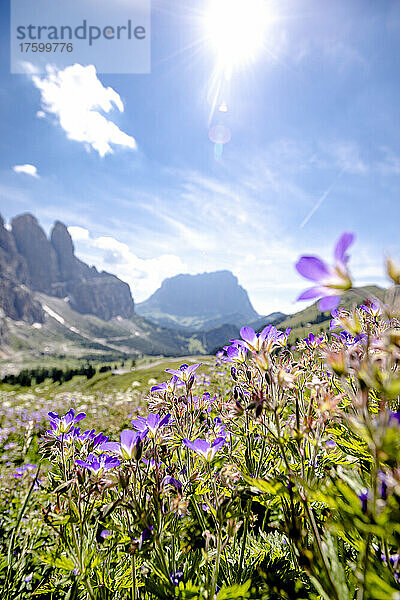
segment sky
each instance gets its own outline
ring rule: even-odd
[[[351,251],[350,267],[356,284],[386,284],[382,258],[388,254],[399,259],[400,99],[400,2],[396,0],[265,0],[269,12],[260,47],[250,61],[233,64],[230,79],[218,72],[218,54],[205,25],[212,0],[152,0],[151,74],[102,75],[92,65],[80,64],[42,74],[9,74],[9,2],[1,0],[0,71],[0,212],[6,220],[27,210],[36,216],[47,232],[57,218],[69,227],[78,257],[129,282],[135,302],[143,301],[158,288],[164,278],[179,274],[230,269],[248,292],[255,309],[262,315],[278,310],[289,313],[305,307],[295,299],[308,286],[293,267],[300,254],[317,254],[331,261],[335,241],[343,231],[354,231],[358,237]],[[214,145],[215,127],[222,125],[231,138],[222,148]],[[219,95],[216,110],[211,109],[219,76],[224,96]]]

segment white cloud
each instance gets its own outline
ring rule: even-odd
[[[32,75],[32,80],[41,93],[42,109],[37,116],[43,118],[45,112],[55,116],[69,139],[81,142],[98,152],[101,157],[113,152],[112,145],[133,149],[137,148],[135,139],[121,130],[115,123],[105,117],[101,112],[109,114],[116,107],[120,112],[124,112],[124,105],[118,93],[112,87],[104,87],[96,74],[94,65],[85,66],[75,64],[62,70],[47,65],[47,76]]]
[[[366,174],[368,171],[368,167],[361,157],[359,145],[351,141],[338,141],[327,147],[327,150],[332,156],[335,161],[338,168],[343,169],[348,173],[359,175]]]
[[[376,167],[378,171],[383,175],[400,175],[400,155],[395,154],[390,148],[386,147],[381,147],[380,151],[383,156],[383,158],[377,162]]]
[[[38,175],[36,166],[35,166],[31,164],[25,164],[21,165],[17,165],[13,166],[13,168],[14,172],[18,173],[22,173],[28,175],[29,175],[35,178],[39,178],[39,175]]]
[[[20,65],[21,66],[23,71],[28,75],[37,75],[40,71],[38,68],[28,61],[22,61],[21,60]]]
[[[74,241],[81,240],[85,240],[89,239],[89,230],[83,227],[79,226],[71,226],[67,228],[69,232]]]
[[[81,258],[91,264],[95,264],[98,269],[108,271],[115,274],[130,285],[135,302],[140,302],[148,298],[161,284],[164,279],[187,271],[187,267],[178,255],[170,254],[165,254],[152,258],[143,259],[135,255],[126,243],[121,242],[110,236],[91,237],[87,229],[79,226],[73,226],[68,228],[72,238],[77,247],[77,252]]]

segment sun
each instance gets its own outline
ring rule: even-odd
[[[254,60],[262,48],[265,39],[267,27],[271,19],[267,0],[210,0],[204,19],[207,42],[215,51],[219,69],[229,73],[236,67],[242,66]]]

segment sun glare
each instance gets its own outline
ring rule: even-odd
[[[267,0],[211,0],[205,18],[205,24],[207,40],[216,52],[219,68],[228,72],[237,66],[245,64],[253,60],[262,47],[268,23],[270,19],[267,6]]]

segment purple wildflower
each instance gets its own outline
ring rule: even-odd
[[[371,300],[373,299],[368,299],[366,304],[364,304],[360,305],[360,309],[362,310],[373,317],[377,317],[381,312],[380,304],[376,301]]]
[[[389,555],[389,560],[391,565],[393,566],[397,566],[398,562],[399,562],[400,556],[399,554],[395,554],[393,555]],[[382,553],[381,556],[381,560],[386,564],[387,564],[387,560],[386,555]],[[397,581],[398,579],[398,575],[396,572],[394,575],[396,579]]]
[[[154,436],[162,426],[170,425],[173,421],[171,414],[168,414],[163,417],[159,414],[150,413],[146,418],[142,417],[138,417],[131,421],[132,424],[135,429],[143,433],[150,431]]]
[[[332,310],[338,307],[341,294],[352,287],[352,283],[347,266],[349,255],[345,253],[355,239],[354,233],[345,232],[340,237],[335,247],[334,253],[335,265],[332,267],[316,256],[302,256],[296,264],[296,268],[299,274],[308,279],[315,282],[317,284],[304,292],[298,297],[298,300],[306,300],[320,297],[319,308],[322,311]]]
[[[343,331],[339,332],[339,334],[333,333],[332,336],[343,342],[346,346],[351,346],[357,344],[358,342],[366,340],[367,338],[366,334],[362,333],[358,334],[357,336],[353,336],[349,333],[348,332],[343,330]]]
[[[230,346],[225,346],[224,348],[226,352],[226,359],[229,363],[231,361],[245,363],[247,354],[247,349],[241,345],[235,343]]]
[[[165,476],[162,482],[163,485],[171,485],[177,489],[178,490],[182,489],[182,484],[180,481],[176,479],[171,476]]]
[[[303,340],[308,347],[311,348],[315,349],[316,348],[323,342],[324,338],[323,336],[315,337],[314,333],[310,333],[308,337],[304,339]]]
[[[38,467],[37,466],[33,464],[29,463],[25,464],[20,467],[18,467],[13,475],[13,477],[18,478],[22,478],[25,472],[34,470]]]
[[[111,536],[113,531],[105,529],[100,532],[100,537],[104,539]]]
[[[215,455],[222,447],[226,441],[226,437],[218,437],[212,444],[203,439],[198,438],[193,442],[186,438],[183,439],[183,443],[190,449],[194,451],[208,461],[212,461]]]
[[[85,431],[81,433],[81,428],[77,427],[70,430],[66,435],[64,439],[67,441],[79,441],[82,445],[87,442],[91,445],[93,449],[102,444],[108,441],[109,437],[105,435],[101,432],[96,434],[95,429]]]
[[[379,490],[380,496],[383,500],[387,500],[387,494],[388,488],[387,483],[387,479],[386,475],[384,471],[380,470],[378,473]]]
[[[258,352],[263,349],[270,352],[274,346],[279,344],[278,339],[279,339],[286,335],[279,331],[272,325],[267,325],[261,332],[257,333],[250,327],[242,327],[240,331],[241,339],[234,339],[230,341],[237,346],[240,346],[253,352]],[[290,333],[287,329],[287,335]]]
[[[146,527],[142,532],[139,539],[136,541],[139,543],[139,547],[142,548],[144,542],[150,540],[151,536],[152,536],[153,526],[149,526],[151,527]]]
[[[283,347],[287,345],[288,338],[292,329],[293,328],[290,327],[286,328],[285,332],[277,331],[276,341],[277,345],[281,346]]]
[[[52,431],[48,432],[54,434],[58,435],[67,433],[74,425],[85,418],[86,414],[82,412],[75,415],[74,409],[70,409],[63,417],[59,417],[58,413],[53,412],[49,412],[48,415],[50,418],[50,426]]]
[[[359,499],[361,503],[361,507],[362,511],[364,514],[367,512],[368,500],[368,491],[364,492],[361,492],[358,496]]]
[[[392,412],[394,411],[389,411],[389,425],[394,425],[399,426],[400,424],[400,411]]]
[[[329,327],[329,331],[331,331],[343,325],[341,319],[341,314],[339,310],[335,309],[331,311],[331,313],[332,319],[331,319]]]
[[[141,454],[141,449],[143,440],[148,433],[148,429],[141,432],[130,430],[123,430],[120,435],[120,442],[107,442],[102,444],[98,449],[102,452],[112,452],[119,455],[126,460],[139,459]]]
[[[87,457],[86,461],[82,460],[76,460],[75,463],[80,466],[89,470],[95,475],[100,475],[103,471],[107,471],[120,465],[120,462],[117,458],[104,454],[97,456],[90,453]]]
[[[166,382],[159,384],[156,385],[151,388],[151,392],[155,393],[156,392],[165,392],[174,393],[177,387],[181,386],[183,385],[183,381],[175,375],[174,375],[169,382]]]
[[[178,586],[181,581],[183,581],[184,573],[181,571],[170,572],[170,578],[173,585]]]
[[[184,383],[187,383],[196,370],[200,367],[202,363],[194,364],[189,366],[186,364],[181,365],[178,370],[170,369],[166,369],[165,372],[175,376]]]

